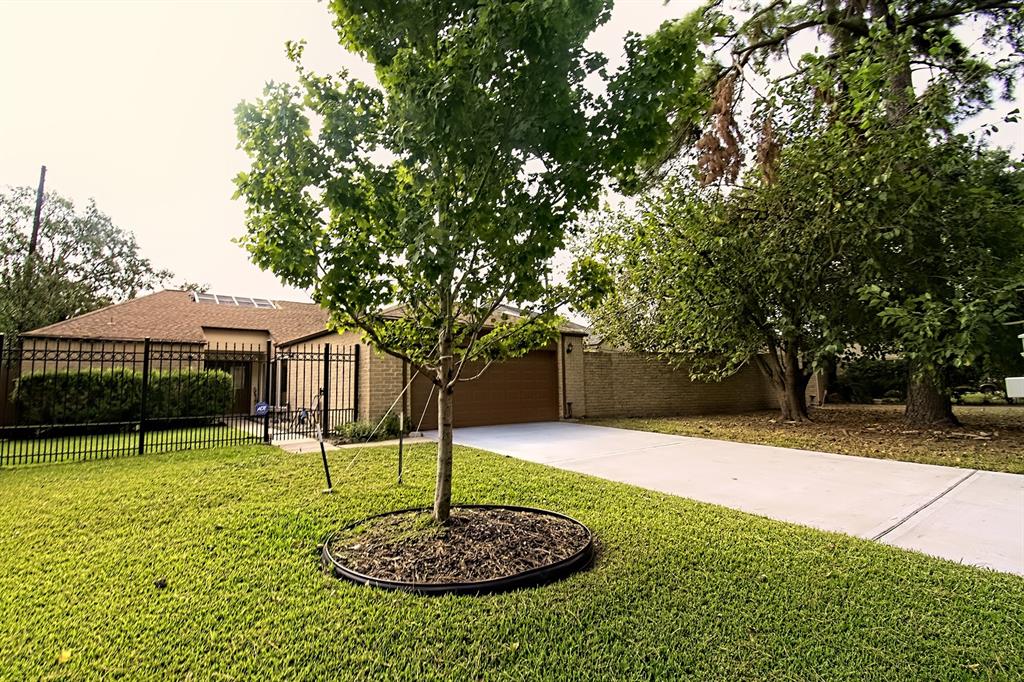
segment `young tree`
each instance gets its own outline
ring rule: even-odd
[[[133,298],[141,291],[159,286],[172,275],[167,271],[154,269],[149,259],[142,257],[134,235],[118,227],[90,201],[83,210],[78,210],[71,201],[52,192],[45,195],[36,254],[30,258],[29,247],[35,201],[35,189],[22,187],[0,192],[0,333],[13,335],[70,318],[113,303]]]
[[[511,3],[481,3],[471,0],[425,2],[336,0],[330,4],[342,45],[373,63],[380,86],[361,82],[345,74],[315,75],[301,67],[302,45],[288,46],[298,72],[299,85],[270,84],[261,100],[238,106],[237,121],[241,145],[251,159],[251,169],[237,177],[238,194],[247,202],[248,247],[255,262],[293,285],[312,288],[314,299],[331,311],[334,328],[358,328],[377,349],[408,362],[437,385],[439,438],[433,518],[446,523],[451,505],[453,398],[468,362],[510,358],[551,340],[557,306],[585,301],[604,287],[601,270],[585,258],[573,267],[564,285],[553,282],[550,261],[582,211],[594,207],[602,175],[600,104],[583,85],[604,61],[583,47],[587,36],[608,17],[609,0],[527,0]],[[501,319],[498,309],[508,302],[532,311],[520,319]],[[401,306],[402,318],[389,320],[382,312],[389,305]]]

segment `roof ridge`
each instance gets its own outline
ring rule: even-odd
[[[314,306],[321,309],[321,305],[313,301],[305,302],[307,301],[295,301],[284,299],[266,299],[276,303],[286,303],[294,305]]]

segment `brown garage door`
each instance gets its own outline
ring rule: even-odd
[[[557,420],[559,416],[558,403],[558,378],[555,351],[540,350],[532,352],[523,357],[492,365],[479,379],[457,384],[454,396],[454,425],[458,427]],[[423,414],[422,430],[437,429],[436,391],[431,391],[432,385],[426,378],[417,376],[412,387],[412,427],[416,426]],[[467,365],[462,376],[473,376],[480,368]],[[424,413],[428,398],[429,405]]]

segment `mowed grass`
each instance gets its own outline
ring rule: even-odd
[[[811,410],[811,422],[797,423],[782,421],[777,410],[735,415],[704,415],[673,417],[592,419],[585,422],[599,425],[672,434],[760,444],[867,457],[1024,474],[1024,406],[954,406],[954,412],[963,424],[957,428],[913,428],[903,421],[903,405],[830,405]]]
[[[60,437],[11,440],[0,439],[0,466],[5,466],[99,459],[137,455],[139,448],[139,435],[136,430],[102,434],[88,434]],[[225,425],[217,425],[149,431],[145,435],[146,454],[196,448],[207,448],[262,441],[263,432],[262,425],[254,422],[241,428]]]
[[[339,581],[320,570],[316,544],[339,525],[385,510],[427,504],[432,494],[433,447],[407,448],[406,485],[396,486],[394,447],[343,450],[332,454],[335,495],[324,495],[319,454],[292,455],[266,446],[0,470],[0,677],[11,679],[314,679],[318,680],[897,679],[1019,679],[1024,673],[1024,579],[956,564],[836,534],[825,533],[478,451],[455,448],[455,498],[463,501],[533,505],[568,513],[589,525],[601,541],[596,567],[554,585],[501,595],[431,598],[376,590]]]

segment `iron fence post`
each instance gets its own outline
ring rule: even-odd
[[[359,369],[359,351],[360,347],[357,343],[353,348],[353,372],[352,391],[353,395],[352,404],[352,422],[359,421],[359,384],[360,380]]]
[[[144,341],[142,375],[139,414],[138,443],[138,454],[143,455],[145,451],[146,417],[147,400],[149,384],[150,356],[151,339],[147,336]]]
[[[4,352],[5,346],[4,347],[5,338],[4,334],[0,334],[0,426],[7,425],[8,412],[9,408],[8,374],[5,370],[7,366],[6,357]],[[0,465],[5,464],[5,457],[0,454]]]
[[[321,425],[322,423],[322,439],[329,439],[330,428],[330,343],[325,343],[323,357],[323,383],[322,414]]]
[[[5,338],[4,334],[0,334],[0,426],[8,426],[11,415],[12,409],[10,405],[10,373],[7,365],[14,363],[9,362],[5,352]],[[7,463],[7,453],[5,452],[4,441],[0,440],[0,466]]]
[[[269,339],[266,344],[264,391],[264,401],[266,404],[266,412],[263,419],[263,437],[264,443],[271,444],[270,427],[270,405],[271,399],[270,390],[271,376],[272,372],[271,367],[271,361],[272,343]]]

